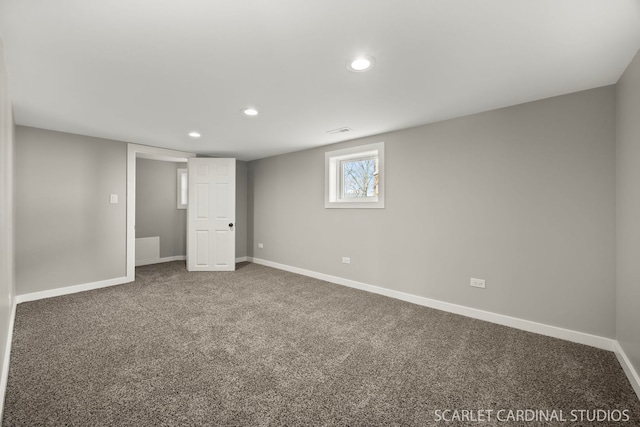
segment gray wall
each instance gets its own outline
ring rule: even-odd
[[[2,42],[0,40],[0,362],[4,368],[3,361],[10,356],[7,351],[8,339],[10,332],[12,306],[15,293],[14,286],[14,219],[13,164],[14,136],[14,128],[11,105],[8,93],[8,82],[7,71],[5,66]],[[0,396],[0,418],[2,411],[4,396]],[[8,374],[7,372],[0,372],[0,378],[5,379]]]
[[[126,165],[127,145],[121,142],[19,126],[16,133],[16,163],[15,172],[16,194],[16,294],[23,294],[126,276]],[[109,194],[118,194],[119,204],[109,204]]]
[[[137,158],[136,165],[136,238],[160,236],[160,258],[186,255],[186,224],[187,218],[186,209],[177,209],[177,169],[187,167],[187,163],[178,163]]]
[[[616,183],[617,195],[617,339],[637,372],[640,372],[640,53],[638,53],[617,84],[617,179]]]
[[[247,256],[248,222],[248,176],[247,163],[242,161],[237,161],[236,166],[236,226],[235,230],[236,234],[236,258]]]
[[[330,146],[250,162],[249,199],[251,256],[417,295],[611,338],[615,335],[615,87],[609,86]],[[385,141],[386,160],[386,209],[324,209],[324,152],[348,146]],[[469,287],[471,276],[487,280],[486,290]],[[351,265],[341,264],[341,256],[351,257]]]

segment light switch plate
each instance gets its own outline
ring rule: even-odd
[[[116,194],[111,194],[110,197],[110,204],[117,204],[118,202],[118,195]]]
[[[485,280],[483,279],[470,278],[470,286],[480,288],[485,288]]]

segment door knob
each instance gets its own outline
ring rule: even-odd
[[[229,223],[229,227],[233,228],[232,227],[235,225],[233,223]]]

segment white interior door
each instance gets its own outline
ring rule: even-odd
[[[188,163],[188,222],[187,245],[187,270],[192,271],[235,271],[235,200],[236,178],[236,160],[224,158],[189,158]]]

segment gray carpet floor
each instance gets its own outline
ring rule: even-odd
[[[613,353],[439,311],[254,264],[242,263],[234,273],[187,273],[183,261],[137,268],[135,283],[21,304],[17,308],[3,426],[420,426],[483,425],[640,425],[640,404]],[[571,410],[627,410],[631,420],[625,423],[500,422],[468,423],[446,423],[438,420],[437,413],[444,410],[559,410],[568,418]]]

